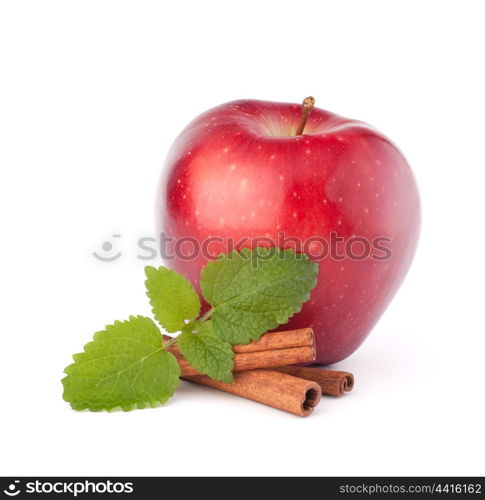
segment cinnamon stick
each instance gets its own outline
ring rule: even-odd
[[[281,349],[264,351],[249,353],[244,353],[236,354],[234,358],[234,367],[233,371],[237,372],[265,368],[272,368],[301,363],[310,363],[315,361],[315,349],[309,346],[286,349]],[[182,370],[182,376],[189,376],[200,375],[200,373],[194,368],[179,354],[173,352]]]
[[[354,385],[354,379],[353,374],[348,372],[322,369],[309,367],[287,366],[277,368],[278,371],[287,374],[305,379],[315,381],[321,388],[323,394],[335,396],[341,396],[344,392],[348,392],[352,390]]]
[[[186,378],[191,382],[211,387],[279,409],[301,416],[309,416],[320,401],[322,392],[318,383],[289,375],[275,370],[250,370],[234,373],[234,382],[230,384],[214,380],[206,376],[193,376]]]
[[[235,353],[234,360],[234,371],[242,371],[266,368],[271,368],[304,363],[311,363],[315,361],[316,353],[313,332],[311,328],[295,330],[283,332],[273,332],[265,334],[258,341],[254,341],[246,345],[234,345],[233,349]],[[201,374],[184,359],[176,345],[173,345],[167,349],[175,355],[182,370],[182,376],[190,376],[199,375]],[[165,338],[170,341],[170,336]]]
[[[245,345],[234,345],[232,350],[236,353],[254,352],[267,350],[282,349],[305,346],[314,346],[314,336],[312,328],[304,328],[300,329],[274,332],[269,332],[262,335],[258,341],[253,341]]]

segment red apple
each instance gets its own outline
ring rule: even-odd
[[[250,100],[240,100],[221,105],[199,116],[182,131],[170,150],[159,186],[157,200],[157,229],[165,235],[162,243],[167,265],[184,274],[197,288],[201,269],[206,263],[208,250],[212,256],[229,251],[234,241],[242,246],[278,245],[308,252],[319,264],[318,282],[309,300],[284,328],[314,327],[317,345],[317,361],[325,365],[340,361],[358,348],[385,310],[405,277],[416,249],[420,223],[420,203],[415,181],[409,166],[401,153],[392,142],[371,126],[314,107],[309,115],[302,134],[296,135],[302,120],[302,105]],[[335,238],[338,255],[319,258],[316,254]],[[267,240],[244,240],[260,237]]]

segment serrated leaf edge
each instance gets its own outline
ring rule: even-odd
[[[138,401],[128,405],[118,405],[114,407],[105,406],[107,407],[94,408],[88,405],[74,403],[67,399],[65,395],[65,388],[62,396],[64,401],[68,402],[73,410],[80,411],[87,410],[93,412],[108,411],[106,412],[122,411],[127,412],[136,409],[144,409],[148,407],[154,408],[162,406],[172,397],[180,383],[181,370],[177,363],[178,372],[177,376],[179,381],[174,385],[172,395],[166,398],[157,400],[150,400]],[[116,320],[111,324],[107,324],[104,330],[100,330],[93,335],[93,340],[86,343],[83,347],[83,351],[72,355],[74,362],[65,367],[63,372],[67,375],[60,380],[64,388],[64,382],[70,375],[68,370],[82,362],[77,361],[75,357],[86,353],[86,348],[95,343],[97,335],[107,331],[111,327],[128,322],[133,319],[151,319],[141,315],[130,315],[126,321]],[[162,342],[161,346],[146,356],[124,368],[116,373],[102,379],[98,382],[117,375],[136,364],[143,361],[151,356],[163,351],[175,358],[171,353],[165,350]],[[118,337],[148,345],[155,348],[154,345],[131,337]],[[97,342],[104,342],[101,340],[97,340]],[[163,338],[160,334],[161,342]]]

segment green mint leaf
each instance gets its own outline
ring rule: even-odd
[[[186,328],[177,338],[177,344],[182,354],[187,361],[202,374],[207,374],[211,379],[220,380],[230,384],[233,380],[232,371],[234,367],[233,359],[234,355],[231,345],[226,341],[219,338],[214,335],[211,321],[207,321],[196,326],[197,330],[194,334]]]
[[[285,250],[259,247],[253,250],[243,249],[240,253],[233,251],[227,255],[222,255],[215,261],[209,262],[202,271],[201,280],[201,289],[206,300],[212,305],[213,311],[211,316],[214,334],[234,344],[245,344],[260,337],[263,333],[287,322],[290,317],[301,310],[302,303],[309,299],[311,289],[315,286],[318,269],[318,265],[308,260],[305,255],[297,254],[291,249]]]
[[[172,395],[178,385],[181,372],[175,356],[163,349],[163,338],[157,325],[149,318],[138,316],[130,316],[129,320],[123,322],[117,321],[94,335],[93,341],[85,345],[84,352],[73,355],[74,362],[65,369],[66,376],[62,381],[64,388],[63,398],[76,410],[88,409],[92,411],[111,410],[118,408],[128,411],[135,408],[155,407],[166,402]]]
[[[153,314],[157,320],[166,331],[171,333],[179,331],[186,325],[185,320],[189,321],[194,319],[199,315],[200,309],[200,301],[196,292],[190,283],[181,275],[164,267],[156,268],[148,265],[145,269],[147,279],[145,283]]]

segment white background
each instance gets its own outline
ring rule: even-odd
[[[0,3],[0,206],[1,220],[0,475],[373,475],[484,474],[484,292],[484,180],[484,2],[339,1],[176,1],[15,1]],[[166,407],[127,413],[76,413],[62,399],[61,373],[71,358],[104,325],[133,313],[150,314],[144,294],[143,261],[137,260],[136,238],[154,233],[153,210],[155,185],[167,150],[180,129],[198,113],[236,97],[300,102],[307,94],[314,94],[320,107],[372,123],[398,144],[413,166],[423,198],[423,227],[419,250],[410,274],[395,300],[361,349],[337,367],[356,373],[356,392],[338,400],[326,398],[311,417],[303,419],[212,390],[184,384]],[[116,244],[123,256],[110,265],[97,262],[91,254],[115,233],[122,234]]]

